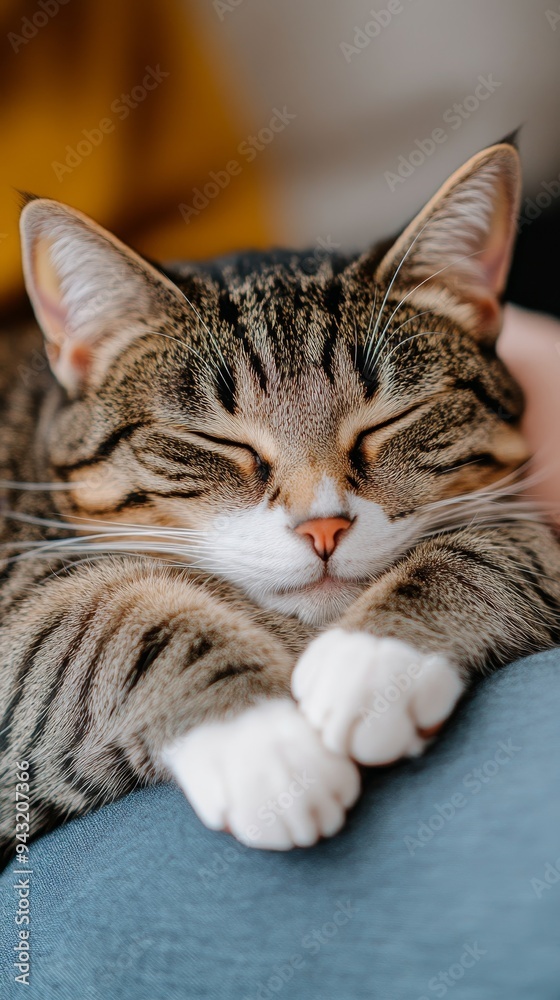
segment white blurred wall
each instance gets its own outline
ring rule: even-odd
[[[225,7],[211,0],[195,0],[208,43],[215,47],[234,102],[245,109],[248,132],[266,124],[274,107],[285,107],[297,116],[262,155],[270,181],[271,212],[282,242],[300,246],[328,237],[346,247],[363,245],[402,226],[455,168],[472,154],[522,125],[520,143],[528,195],[541,191],[541,183],[560,176],[560,3],[556,0],[399,0],[380,0],[224,0]],[[404,181],[389,184],[385,173],[396,173],[400,155],[407,159],[419,139],[429,152],[431,132],[439,127],[446,135],[430,155],[414,154],[415,167]],[[480,76],[490,81],[492,92],[473,109]],[[450,110],[457,101],[467,118]],[[355,46],[360,51],[341,50],[341,43]],[[369,24],[369,34],[355,35]]]

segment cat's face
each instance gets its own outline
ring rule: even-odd
[[[54,400],[45,431],[52,475],[73,485],[59,502],[65,516],[85,518],[85,523],[111,522],[99,547],[160,553],[237,584],[256,603],[321,625],[336,618],[366,585],[433,527],[448,501],[496,482],[526,459],[526,450],[515,425],[522,406],[519,393],[490,347],[499,327],[498,295],[505,279],[513,237],[518,183],[516,153],[501,145],[475,158],[455,176],[389,250],[324,261],[313,276],[302,271],[298,254],[253,255],[205,267],[175,267],[165,277],[79,214],[51,202],[32,201],[23,212],[24,259],[28,288],[46,337],[51,366],[64,390]]]

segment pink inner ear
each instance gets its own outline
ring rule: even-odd
[[[43,239],[39,239],[34,249],[33,256],[33,276],[35,288],[36,301],[41,313],[41,322],[47,338],[58,344],[68,335],[68,310],[64,307],[58,276],[52,264],[50,254],[50,247],[47,241]]]
[[[37,298],[41,314],[42,323],[48,332],[48,338],[57,343],[61,343],[67,334],[67,312],[60,303],[53,299],[41,289],[37,290]]]
[[[74,372],[78,377],[81,382],[87,375],[89,371],[91,363],[92,353],[83,343],[73,345],[68,354],[68,360]]]
[[[497,202],[496,207],[486,248],[480,256],[480,260],[487,286],[494,294],[499,295],[503,288],[506,279],[513,233],[513,220],[509,214],[510,204],[502,193]]]

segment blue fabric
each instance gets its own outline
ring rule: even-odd
[[[559,1000],[560,990],[560,649],[519,662],[482,682],[457,713],[444,734],[424,758],[367,774],[365,791],[343,834],[312,849],[279,854],[244,849],[229,837],[205,830],[174,786],[143,790],[43,838],[31,849],[31,986],[14,983],[16,889],[12,865],[2,876],[0,996],[7,999],[27,997],[37,1000],[272,1000],[424,1000],[448,995],[458,1000]]]

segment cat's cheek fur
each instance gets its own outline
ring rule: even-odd
[[[300,658],[292,676],[292,691],[307,719],[320,733],[324,743],[332,752],[347,753],[362,764],[376,765],[388,763],[400,758],[420,754],[433,734],[451,713],[465,686],[456,667],[444,655],[424,655],[408,643],[392,638],[378,638],[365,632],[352,632],[337,628],[325,632],[312,642]]]
[[[355,802],[360,790],[358,770],[348,758],[330,752],[291,700],[279,699],[258,704],[229,720],[212,722],[200,726],[164,749],[163,762],[184,792],[200,819],[211,829],[230,831],[240,842],[252,847],[280,850],[313,845],[320,837],[332,836],[343,826],[346,810]]]

